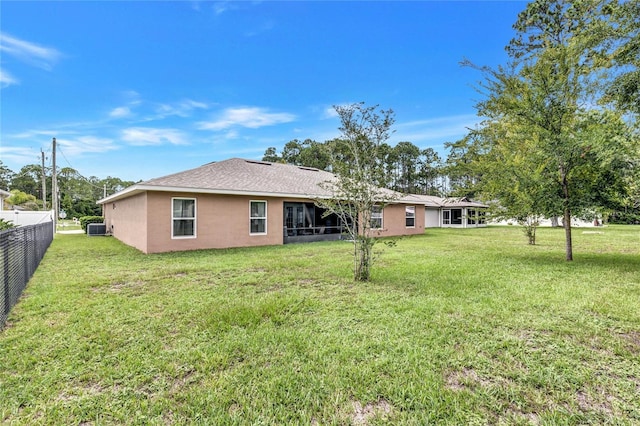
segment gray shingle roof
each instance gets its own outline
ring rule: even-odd
[[[317,196],[328,195],[328,193],[320,188],[318,184],[334,179],[334,175],[328,172],[317,169],[277,163],[232,158],[224,161],[209,163],[197,168],[142,182],[141,185],[159,187],[177,187],[195,189],[228,191],[242,193],[264,193],[309,196]]]
[[[328,172],[317,169],[292,165],[235,158],[222,161],[209,163],[196,168],[138,183],[117,193],[98,201],[99,204],[125,198],[144,191],[166,191],[202,193],[238,194],[269,196],[281,196],[305,198],[317,198],[330,196],[329,192],[322,188],[319,184],[336,179],[334,175]]]
[[[320,186],[337,178],[331,173],[317,169],[285,164],[233,158],[224,161],[209,163],[196,168],[138,183],[124,190],[98,201],[99,204],[117,200],[145,191],[166,191],[200,193],[237,194],[264,196],[278,196],[310,199],[315,198],[332,197],[331,193]],[[409,194],[401,195],[386,189],[381,190],[397,202],[435,207],[449,206],[483,206],[479,203],[471,202],[465,199],[466,203],[457,200],[453,203],[448,199],[433,196]]]

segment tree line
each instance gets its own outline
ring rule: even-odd
[[[376,185],[405,193],[443,196],[447,191],[447,185],[443,161],[436,151],[431,148],[422,149],[410,142],[404,141],[392,146],[385,142],[380,143],[376,150],[374,160],[377,167],[383,172],[376,175]],[[279,153],[275,147],[268,147],[262,159],[264,161],[284,163],[330,171],[335,171],[336,164],[348,164],[355,155],[347,149],[343,139],[339,138],[321,142],[309,139],[302,141],[295,139],[286,143]]]
[[[101,207],[95,203],[106,194],[112,194],[134,184],[135,182],[122,180],[116,177],[107,176],[104,180],[94,176],[86,178],[76,170],[70,167],[57,168],[57,182],[59,190],[59,204],[60,210],[64,210],[68,218],[75,217],[102,215]],[[33,164],[23,166],[19,171],[15,172],[10,169],[0,161],[0,188],[10,190],[12,195],[7,200],[7,204],[18,206],[27,210],[45,210],[52,209],[52,171],[50,167],[45,167],[44,176],[46,191],[43,198],[43,169],[41,165]],[[43,205],[45,198],[47,204]]]

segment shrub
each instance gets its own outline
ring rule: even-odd
[[[640,212],[632,211],[634,212],[615,212],[610,215],[609,219],[609,223],[614,224],[640,224]]]
[[[0,218],[0,231],[15,228],[15,226],[12,222],[11,220],[6,220],[2,218]]]
[[[104,217],[102,216],[84,216],[79,219],[82,230],[86,233],[87,225],[90,223],[103,223],[104,221]]]

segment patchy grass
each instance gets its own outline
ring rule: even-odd
[[[0,336],[0,422],[15,424],[327,424],[640,424],[640,227],[609,227],[598,234],[575,230],[575,262],[564,262],[563,230],[539,229],[537,246],[528,246],[519,229],[511,227],[465,230],[429,229],[425,235],[401,239],[395,248],[384,248],[369,284],[351,281],[351,246],[344,242],[148,255],[144,255],[110,238],[58,235]]]

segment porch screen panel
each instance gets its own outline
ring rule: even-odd
[[[472,209],[468,209],[467,214],[467,224],[472,225],[476,224],[476,211]]]
[[[443,220],[442,218],[442,223],[446,225],[450,224],[451,222],[450,218],[451,212],[450,210],[443,210],[442,214]]]
[[[451,224],[455,224],[460,225],[462,224],[462,209],[452,209],[451,212]]]

